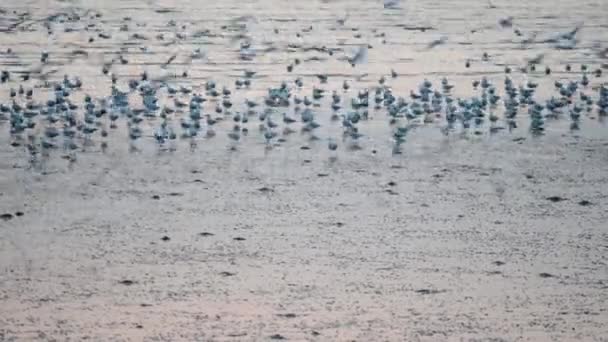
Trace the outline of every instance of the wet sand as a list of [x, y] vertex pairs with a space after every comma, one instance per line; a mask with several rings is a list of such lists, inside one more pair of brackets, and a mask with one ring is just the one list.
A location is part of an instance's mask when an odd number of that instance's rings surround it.
[[[594, 113], [584, 118], [580, 131], [570, 132], [566, 121], [549, 122], [544, 136], [531, 136], [525, 125], [511, 132], [442, 135], [437, 126], [422, 127], [409, 136], [402, 154], [393, 156], [384, 113], [375, 113], [363, 126], [366, 134], [361, 151], [349, 151], [342, 142], [334, 159], [324, 142], [309, 141], [298, 133], [269, 150], [254, 129], [233, 152], [224, 133], [212, 139], [200, 139], [192, 150], [188, 141], [177, 141], [177, 151], [159, 151], [150, 136], [139, 142], [140, 152], [130, 154], [124, 125], [109, 134], [107, 151], [91, 145], [72, 164], [53, 152], [42, 169], [31, 168], [22, 147], [11, 147], [7, 124], [0, 121], [0, 212], [12, 215], [0, 220], [0, 341], [25, 340], [58, 341], [257, 341], [262, 340], [333, 341], [605, 341], [608, 334], [608, 228], [608, 136], [605, 122]], [[135, 32], [146, 33], [151, 54], [126, 52], [130, 64], [111, 67], [121, 77], [135, 76], [144, 70], [161, 73], [159, 63], [174, 53], [175, 44], [164, 46], [152, 37], [163, 31], [171, 42], [174, 32], [165, 25], [171, 19], [187, 23], [188, 38], [176, 45], [183, 51], [167, 70], [177, 75], [188, 69], [189, 77], [175, 82], [199, 86], [209, 78], [230, 86], [245, 68], [259, 71], [250, 90], [234, 97], [262, 96], [267, 88], [302, 75], [309, 91], [317, 73], [330, 73], [328, 89], [338, 89], [345, 78], [356, 88], [373, 85], [393, 67], [400, 75], [389, 83], [405, 95], [427, 77], [437, 84], [444, 75], [456, 83], [455, 92], [470, 95], [470, 82], [483, 74], [499, 85], [505, 64], [516, 66], [541, 52], [555, 71], [549, 77], [541, 73], [513, 74], [514, 80], [532, 79], [549, 88], [554, 80], [578, 75], [562, 71], [565, 64], [600, 66], [594, 43], [606, 44], [605, 15], [608, 9], [602, 1], [556, 2], [542, 0], [534, 3], [492, 1], [496, 9], [478, 1], [404, 2], [402, 10], [385, 10], [375, 1], [282, 2], [276, 1], [223, 2], [205, 6], [193, 1], [148, 3], [141, 1], [75, 2], [40, 2], [11, 0], [1, 5], [4, 10], [29, 10], [36, 19], [76, 5], [103, 13], [104, 29], [114, 36], [87, 46], [88, 32], [61, 33], [52, 41], [41, 30], [0, 35], [3, 48], [11, 47], [23, 61], [0, 56], [1, 68], [16, 72], [36, 62], [41, 48], [51, 51], [51, 79], [60, 80], [64, 73], [81, 75], [85, 93], [108, 95], [110, 80], [100, 72], [99, 55], [119, 50], [122, 39]], [[368, 63], [353, 68], [345, 62], [312, 51], [309, 55], [327, 58], [327, 62], [305, 62], [289, 74], [284, 68], [295, 58], [306, 59], [301, 51], [285, 52], [291, 42], [308, 46], [354, 47], [363, 42], [371, 44]], [[540, 35], [566, 31], [584, 22], [578, 49], [557, 51], [544, 43], [521, 49], [511, 30], [501, 30], [496, 22], [509, 14], [522, 32], [541, 31]], [[220, 28], [243, 14], [257, 18], [248, 28], [257, 47], [270, 40], [278, 50], [241, 62], [228, 34]], [[66, 63], [68, 41], [89, 51], [89, 58]], [[195, 46], [203, 43], [209, 60], [180, 63]], [[441, 35], [448, 35], [448, 43], [430, 51], [423, 48]], [[123, 16], [132, 16], [132, 32], [118, 31]], [[435, 27], [425, 32], [406, 30], [398, 24]], [[325, 118], [322, 135], [341, 131]], [[212, 35], [199, 41], [191, 36], [197, 30], [209, 29]], [[2, 103], [15, 83], [0, 85]], [[293, 36], [312, 24], [314, 32], [297, 39]], [[348, 12], [345, 28], [335, 23]], [[484, 51], [491, 55], [491, 62], [480, 61]], [[352, 27], [358, 27], [363, 37], [355, 39]], [[463, 67], [466, 59], [473, 59], [471, 69]], [[607, 80], [592, 77], [592, 86]], [[135, 28], [135, 22], [146, 22], [148, 27]]]

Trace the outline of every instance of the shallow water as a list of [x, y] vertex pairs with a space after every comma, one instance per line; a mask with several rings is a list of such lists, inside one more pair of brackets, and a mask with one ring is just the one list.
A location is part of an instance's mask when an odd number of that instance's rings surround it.
[[[580, 130], [570, 131], [568, 119], [548, 120], [545, 135], [531, 136], [523, 109], [519, 128], [490, 134], [487, 126], [464, 133], [441, 134], [441, 119], [413, 130], [399, 155], [394, 155], [386, 112], [370, 110], [370, 120], [361, 123], [361, 150], [353, 151], [341, 137], [340, 122], [330, 122], [329, 98], [317, 110], [320, 141], [297, 132], [268, 149], [258, 131], [258, 119], [249, 121], [250, 132], [234, 148], [225, 133], [233, 126], [229, 119], [216, 125], [217, 137], [172, 141], [175, 151], [158, 148], [151, 134], [159, 119], [143, 120], [144, 136], [135, 144], [139, 151], [130, 153], [125, 121], [66, 161], [60, 148], [33, 165], [24, 145], [13, 147], [8, 122], [0, 122], [0, 212], [13, 215], [0, 221], [0, 340], [168, 340], [229, 341], [284, 339], [292, 340], [423, 341], [453, 340], [602, 341], [606, 337], [608, 269], [607, 197], [608, 136], [604, 119], [594, 111], [582, 116]], [[386, 11], [378, 1], [226, 1], [202, 4], [198, 1], [5, 1], [0, 5], [6, 11], [30, 12], [21, 31], [0, 34], [1, 49], [12, 48], [13, 54], [0, 54], [0, 70], [9, 70], [15, 78], [0, 87], [0, 102], [8, 103], [8, 89], [18, 87], [18, 73], [40, 69], [40, 50], [50, 51], [49, 63], [41, 67], [50, 83], [79, 74], [84, 90], [71, 95], [79, 105], [85, 93], [97, 97], [110, 95], [110, 78], [101, 73], [101, 65], [121, 53], [130, 63], [111, 65], [121, 87], [145, 70], [154, 78], [189, 73], [188, 77], [166, 78], [170, 84], [192, 86], [197, 92], [209, 78], [232, 89], [236, 111], [245, 98], [260, 100], [268, 88], [301, 76], [305, 86], [295, 94], [310, 96], [312, 85], [338, 90], [344, 100], [363, 87], [374, 87], [383, 74], [396, 94], [406, 96], [426, 78], [438, 85], [444, 75], [455, 85], [454, 96], [472, 97], [471, 81], [485, 75], [503, 93], [504, 65], [512, 66], [515, 84], [530, 80], [540, 83], [536, 97], [542, 101], [552, 95], [554, 80], [580, 80], [580, 64], [590, 65], [589, 93], [607, 78], [591, 76], [606, 61], [597, 55], [607, 44], [605, 1], [492, 1], [493, 9], [484, 1], [402, 1], [400, 9]], [[576, 49], [556, 50], [551, 42], [522, 46], [521, 41], [537, 30], [539, 41], [583, 24]], [[240, 61], [234, 25], [244, 23], [257, 55], [252, 61]], [[50, 38], [39, 19], [75, 8], [82, 21], [54, 25]], [[342, 59], [362, 44], [371, 44], [368, 61], [353, 68]], [[234, 82], [247, 69], [257, 72], [249, 89], [234, 90]], [[546, 56], [536, 72], [522, 74], [517, 69], [542, 52]], [[37, 99], [49, 98], [42, 79], [34, 77], [23, 84], [35, 87]], [[497, 21], [510, 15], [523, 37], [514, 36], [512, 28], [501, 28]], [[14, 15], [1, 15], [0, 30], [12, 26]], [[335, 137], [339, 145], [337, 153], [328, 152], [326, 138]], [[302, 49], [324, 46], [337, 49], [334, 55]], [[189, 61], [195, 47], [201, 47], [208, 58]], [[447, 35], [446, 44], [427, 50], [429, 42]], [[85, 50], [89, 55], [68, 60], [72, 50]], [[290, 74], [285, 67], [297, 58], [303, 61]], [[128, 33], [119, 30], [125, 16], [131, 17]], [[112, 38], [99, 38], [94, 26], [82, 31], [89, 22]], [[164, 70], [160, 67], [174, 52], [178, 57]], [[328, 84], [320, 84], [315, 74], [328, 73]], [[349, 93], [340, 91], [344, 79], [352, 83]], [[137, 31], [147, 40], [128, 38]], [[549, 77], [544, 74], [545, 64], [554, 69]], [[421, 32], [411, 27], [433, 28]], [[392, 68], [400, 75], [390, 78]]]

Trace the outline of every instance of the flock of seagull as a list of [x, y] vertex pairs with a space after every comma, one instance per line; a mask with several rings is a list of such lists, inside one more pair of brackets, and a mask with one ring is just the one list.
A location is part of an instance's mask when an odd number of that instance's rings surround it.
[[[137, 151], [139, 144], [154, 142], [162, 150], [174, 150], [177, 140], [188, 140], [193, 147], [199, 140], [212, 139], [218, 134], [225, 134], [230, 140], [230, 149], [235, 150], [253, 136], [267, 148], [272, 148], [284, 142], [297, 131], [305, 139], [324, 142], [331, 152], [343, 148], [350, 150], [363, 148], [361, 141], [367, 134], [365, 121], [384, 119], [392, 134], [386, 138], [395, 154], [400, 154], [411, 131], [424, 125], [437, 127], [446, 135], [458, 132], [482, 134], [483, 130], [494, 132], [514, 129], [527, 117], [532, 134], [542, 134], [548, 120], [562, 118], [570, 120], [570, 129], [578, 129], [582, 115], [594, 113], [600, 116], [608, 116], [608, 86], [598, 81], [593, 88], [591, 78], [602, 78], [602, 68], [591, 70], [587, 65], [565, 66], [565, 70], [573, 79], [554, 81], [554, 95], [540, 100], [536, 95], [538, 84], [530, 80], [517, 84], [510, 76], [515, 72], [551, 74], [550, 67], [536, 71], [542, 60], [542, 54], [520, 69], [513, 70], [507, 66], [504, 71], [504, 83], [496, 85], [484, 76], [472, 82], [473, 95], [467, 98], [453, 96], [454, 86], [446, 76], [434, 83], [427, 79], [407, 94], [397, 94], [389, 84], [400, 77], [394, 70], [381, 77], [376, 86], [358, 89], [347, 80], [339, 80], [343, 87], [337, 89], [327, 89], [329, 75], [319, 74], [312, 80], [296, 77], [268, 89], [263, 98], [249, 99], [247, 94], [255, 84], [256, 71], [247, 70], [230, 85], [208, 80], [199, 87], [181, 85], [174, 80], [151, 78], [146, 71], [134, 78], [123, 79], [111, 71], [111, 65], [101, 64], [101, 73], [112, 80], [107, 96], [94, 96], [83, 93], [83, 81], [77, 76], [65, 75], [61, 80], [51, 81], [42, 73], [1, 71], [0, 80], [8, 95], [0, 98], [0, 124], [3, 134], [10, 134], [9, 142], [15, 148], [24, 148], [34, 162], [54, 150], [63, 150], [69, 160], [76, 161], [76, 151], [86, 151], [91, 146], [99, 146], [104, 152], [110, 142], [119, 140], [109, 138], [119, 134], [127, 135], [130, 150]], [[367, 61], [367, 47], [362, 46], [356, 53], [343, 59], [354, 67]], [[239, 52], [240, 59], [256, 58], [247, 39], [242, 39]], [[318, 130], [324, 125], [340, 126], [342, 134], [324, 137]], [[558, 36], [556, 43], [572, 42], [579, 29]], [[43, 90], [34, 89], [29, 82], [31, 77], [38, 77]], [[39, 58], [43, 66], [52, 58], [49, 52], [42, 51]], [[190, 55], [190, 59], [203, 58], [205, 53], [198, 48]], [[429, 44], [429, 50], [446, 42], [443, 37]], [[513, 18], [500, 20], [500, 26], [511, 27]], [[176, 59], [174, 54], [160, 66], [165, 67]], [[399, 2], [387, 1], [384, 8], [393, 8]], [[293, 70], [294, 64], [289, 64], [286, 71]], [[117, 62], [127, 63], [121, 55]], [[6, 56], [15, 53], [8, 49]], [[331, 55], [332, 49], [323, 48]]]

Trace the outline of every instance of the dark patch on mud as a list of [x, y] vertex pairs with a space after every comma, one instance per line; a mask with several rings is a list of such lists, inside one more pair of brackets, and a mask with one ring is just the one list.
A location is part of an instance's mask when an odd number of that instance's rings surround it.
[[552, 196], [546, 197], [546, 199], [554, 203], [560, 202], [565, 200], [567, 199], [560, 196], [554, 195], [556, 196]]
[[296, 314], [292, 313], [288, 313], [284, 314], [277, 314], [278, 317], [287, 318], [296, 318], [297, 316]]
[[118, 283], [122, 285], [129, 286], [136, 284], [138, 282], [128, 279], [124, 279], [126, 280], [122, 280], [118, 282]]
[[442, 293], [447, 291], [446, 290], [428, 289], [419, 289], [414, 291], [417, 293], [423, 295], [430, 295]]

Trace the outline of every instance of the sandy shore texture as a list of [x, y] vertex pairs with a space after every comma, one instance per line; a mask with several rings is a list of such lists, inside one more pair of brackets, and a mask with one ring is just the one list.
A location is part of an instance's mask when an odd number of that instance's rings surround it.
[[[67, 162], [57, 150], [39, 167], [30, 167], [24, 147], [10, 146], [9, 122], [0, 122], [0, 215], [0, 299], [0, 341], [608, 341], [608, 136], [606, 123], [594, 113], [585, 117], [578, 132], [569, 132], [567, 120], [548, 123], [544, 136], [530, 136], [526, 122], [512, 132], [443, 135], [436, 124], [412, 132], [400, 155], [393, 155], [385, 113], [378, 112], [362, 125], [366, 137], [358, 151], [349, 150], [343, 142], [333, 156], [324, 141], [308, 141], [299, 132], [268, 150], [253, 123], [252, 133], [232, 151], [226, 133], [231, 123], [220, 123], [215, 139], [199, 138], [195, 147], [180, 139], [174, 151], [159, 151], [150, 135], [139, 141], [139, 152], [129, 152], [124, 122], [107, 137], [108, 149], [102, 152], [98, 142], [77, 154], [75, 162]], [[0, 69], [15, 72], [36, 69], [41, 50], [49, 50], [50, 62], [43, 67], [49, 80], [61, 80], [64, 74], [81, 76], [84, 91], [73, 96], [108, 96], [111, 79], [101, 73], [101, 65], [120, 52], [130, 63], [114, 63], [111, 71], [125, 80], [147, 70], [152, 75], [189, 73], [174, 83], [199, 87], [210, 78], [230, 87], [245, 69], [257, 71], [250, 90], [234, 94], [234, 103], [264, 95], [267, 87], [302, 77], [309, 93], [318, 73], [330, 74], [326, 90], [339, 89], [345, 79], [356, 89], [374, 86], [384, 74], [396, 92], [406, 95], [426, 78], [438, 85], [443, 76], [450, 78], [459, 97], [472, 95], [471, 81], [485, 75], [496, 84], [502, 84], [504, 65], [522, 66], [526, 59], [545, 53], [543, 64], [553, 67], [552, 75], [512, 73], [515, 81], [533, 80], [539, 83], [539, 99], [550, 95], [554, 80], [578, 78], [583, 62], [593, 70], [605, 63], [596, 52], [607, 44], [608, 1], [561, 1], [402, 1], [399, 9], [385, 10], [380, 1], [266, 1], [28, 1], [2, 0], [0, 29], [19, 23], [19, 13], [28, 12], [16, 31], [0, 34], [0, 49], [12, 48], [13, 56], [0, 53]], [[521, 41], [536, 32], [539, 40], [571, 29], [582, 24], [577, 48], [558, 51], [551, 43], [536, 43], [522, 48]], [[234, 22], [244, 24], [258, 54], [252, 61], [239, 60]], [[338, 57], [362, 44], [371, 44], [368, 62], [354, 68]], [[52, 37], [43, 26], [47, 16], [72, 10], [82, 15], [80, 22], [52, 24]], [[329, 114], [320, 117], [322, 137], [339, 134], [342, 128], [329, 122]], [[8, 103], [8, 88], [19, 86], [15, 80], [0, 86], [0, 102]], [[301, 47], [338, 47], [335, 57]], [[501, 28], [498, 20], [513, 15], [513, 28]], [[447, 43], [429, 50], [427, 44], [446, 35]], [[188, 58], [198, 46], [207, 54], [202, 60]], [[290, 73], [285, 69], [296, 57], [303, 62]], [[173, 53], [178, 56], [166, 69], [160, 67]], [[592, 87], [606, 81], [605, 76], [592, 79]], [[514, 27], [523, 31], [523, 38], [513, 34]], [[563, 71], [566, 63], [573, 64], [572, 72]], [[391, 80], [391, 68], [400, 76]], [[132, 39], [135, 32], [147, 39]], [[29, 86], [42, 83], [33, 77]], [[150, 129], [158, 122], [144, 122]]]

